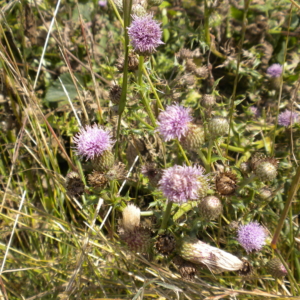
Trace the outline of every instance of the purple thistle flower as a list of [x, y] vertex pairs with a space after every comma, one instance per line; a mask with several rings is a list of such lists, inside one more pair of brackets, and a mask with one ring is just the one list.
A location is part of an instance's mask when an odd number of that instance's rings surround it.
[[106, 129], [96, 124], [91, 126], [89, 125], [84, 128], [82, 127], [79, 132], [74, 138], [74, 142], [76, 145], [76, 150], [77, 154], [88, 159], [94, 159], [95, 157], [100, 156], [106, 151], [112, 148], [114, 142], [111, 138], [111, 133]]
[[287, 127], [295, 122], [298, 122], [299, 116], [300, 115], [296, 112], [293, 112], [287, 109], [285, 111], [279, 114], [278, 119], [278, 123], [279, 125]]
[[267, 69], [267, 74], [273, 78], [276, 78], [280, 77], [281, 73], [282, 73], [283, 69], [281, 65], [277, 63], [273, 64]]
[[181, 137], [185, 136], [188, 131], [189, 127], [189, 123], [192, 121], [192, 117], [190, 115], [190, 109], [179, 105], [170, 105], [172, 106], [167, 106], [166, 110], [161, 112], [158, 117], [158, 126], [157, 130], [161, 135], [165, 141], [169, 141], [176, 138], [181, 139]]
[[166, 198], [170, 201], [182, 204], [190, 200], [199, 200], [199, 198], [206, 196], [209, 186], [208, 181], [205, 175], [203, 174], [204, 170], [201, 166], [182, 166], [176, 165], [163, 171], [162, 177], [159, 183], [160, 188]]
[[141, 55], [150, 55], [155, 52], [157, 47], [162, 44], [165, 44], [161, 41], [162, 31], [160, 25], [157, 21], [153, 20], [153, 14], [146, 14], [148, 15], [141, 16], [133, 15], [132, 17], [133, 21], [128, 29], [128, 34], [130, 38], [132, 46], [137, 53]]
[[254, 106], [250, 106], [252, 107], [249, 107], [250, 114], [251, 112], [255, 117], [259, 117], [260, 116], [260, 112], [258, 108]]
[[101, 7], [103, 7], [107, 6], [107, 0], [100, 0], [99, 2], [98, 0], [98, 5]]
[[251, 222], [246, 225], [243, 225], [239, 226], [238, 231], [238, 236], [237, 240], [241, 245], [247, 252], [248, 253], [252, 251], [260, 251], [265, 244], [265, 241], [267, 236], [266, 232], [262, 226], [257, 222]]

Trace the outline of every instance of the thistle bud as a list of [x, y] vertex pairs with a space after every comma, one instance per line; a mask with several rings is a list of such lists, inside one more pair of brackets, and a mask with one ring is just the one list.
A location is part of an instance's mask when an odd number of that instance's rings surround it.
[[273, 276], [273, 277], [277, 278], [281, 278], [287, 275], [287, 271], [283, 264], [282, 263], [278, 257], [272, 259], [267, 263], [266, 268], [267, 272]]
[[93, 166], [95, 170], [101, 172], [105, 173], [114, 166], [114, 156], [111, 151], [107, 150], [103, 152], [104, 153], [100, 156], [98, 156], [93, 159]]
[[249, 163], [247, 162], [242, 162], [240, 165], [240, 170], [243, 174], [247, 174], [251, 172], [251, 168]]
[[242, 269], [244, 265], [243, 261], [231, 254], [218, 248], [209, 245], [201, 241], [194, 237], [186, 237], [181, 240], [180, 246], [178, 250], [178, 254], [184, 259], [195, 264], [203, 264], [207, 266], [213, 273], [220, 273], [226, 271], [237, 271]]
[[216, 104], [216, 100], [214, 95], [212, 94], [206, 94], [202, 96], [202, 99], [201, 104], [204, 108], [209, 109], [210, 109]]
[[148, 0], [148, 5], [151, 6], [158, 6], [164, 1], [162, 0]]
[[259, 177], [260, 180], [264, 182], [267, 181], [271, 181], [275, 179], [277, 175], [277, 165], [273, 165], [275, 164], [269, 161], [261, 161], [257, 166], [254, 172], [255, 172], [255, 175]]
[[118, 105], [120, 102], [122, 91], [122, 90], [121, 86], [117, 85], [115, 85], [110, 89], [109, 96], [111, 101], [116, 105]]
[[203, 126], [200, 125], [198, 126], [194, 124], [189, 124], [188, 130], [185, 136], [183, 136], [180, 140], [181, 143], [183, 147], [184, 148], [190, 151], [196, 151], [200, 149], [201, 147], [205, 142], [205, 131], [203, 127]]
[[217, 116], [216, 116], [209, 120], [208, 125], [208, 131], [212, 138], [217, 138], [225, 135], [228, 134], [229, 128], [229, 124], [227, 119], [223, 117]]
[[130, 204], [123, 210], [122, 215], [123, 216], [122, 223], [122, 227], [123, 227], [125, 231], [133, 231], [135, 227], [139, 227], [140, 225], [140, 209], [134, 205], [132, 204]]
[[85, 187], [83, 182], [80, 177], [80, 175], [76, 172], [71, 172], [67, 174], [66, 179], [66, 188], [67, 192], [70, 197], [79, 197], [84, 193], [84, 189]]
[[143, 17], [143, 16], [147, 15], [147, 12], [145, 7], [140, 4], [136, 4], [132, 6], [132, 14], [139, 17]]
[[222, 212], [223, 209], [221, 201], [217, 197], [213, 196], [208, 196], [204, 198], [203, 198], [200, 203], [198, 207], [199, 207], [199, 211], [201, 216], [207, 220], [213, 220], [219, 217]]
[[229, 171], [225, 172], [223, 172], [216, 176], [216, 188], [217, 192], [221, 195], [227, 195], [225, 196], [231, 195], [235, 192], [237, 185], [236, 186], [237, 180], [237, 178], [235, 174]]
[[155, 246], [159, 253], [164, 254], [162, 255], [167, 255], [171, 254], [174, 250], [176, 246], [176, 241], [173, 235], [169, 233], [165, 233], [158, 236], [156, 242], [155, 241]]
[[265, 187], [264, 187], [260, 189], [258, 195], [261, 200], [266, 200], [270, 199], [271, 195], [272, 197], [272, 192], [269, 188]]

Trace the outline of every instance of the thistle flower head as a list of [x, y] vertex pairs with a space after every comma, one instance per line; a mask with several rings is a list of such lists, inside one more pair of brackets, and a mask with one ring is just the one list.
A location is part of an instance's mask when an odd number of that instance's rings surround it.
[[171, 105], [166, 108], [166, 110], [161, 112], [158, 117], [158, 126], [157, 130], [161, 135], [165, 141], [169, 141], [177, 138], [180, 140], [182, 136], [185, 136], [189, 128], [189, 125], [193, 118], [190, 115], [190, 109], [183, 107], [179, 105]]
[[79, 132], [75, 135], [74, 140], [75, 145], [76, 143], [76, 151], [79, 156], [86, 157], [86, 159], [93, 159], [98, 156], [100, 156], [106, 151], [111, 149], [114, 143], [111, 137], [111, 133], [106, 129], [96, 124], [90, 126], [89, 125], [84, 128], [82, 127]]
[[153, 20], [153, 14], [147, 14], [143, 16], [132, 15], [132, 19], [133, 19], [131, 24], [128, 28], [128, 34], [130, 38], [132, 46], [137, 53], [141, 55], [150, 55], [156, 51], [156, 49], [159, 45], [164, 44], [161, 40], [162, 31], [160, 25], [157, 21]]
[[262, 226], [257, 222], [251, 222], [246, 225], [241, 225], [238, 229], [238, 236], [237, 240], [241, 245], [247, 252], [248, 253], [254, 251], [260, 251], [265, 244], [265, 241], [267, 236], [266, 232]]
[[184, 203], [190, 200], [197, 200], [205, 196], [206, 196], [209, 186], [207, 178], [203, 175], [204, 169], [200, 166], [182, 166], [176, 165], [163, 171], [163, 176], [159, 182], [160, 188], [166, 198], [170, 201], [178, 203]]
[[253, 106], [249, 107], [249, 109], [250, 113], [254, 115], [255, 117], [259, 117], [260, 116], [260, 112], [258, 108], [256, 106]]
[[299, 114], [297, 112], [293, 112], [287, 109], [285, 111], [279, 114], [278, 119], [278, 123], [279, 125], [287, 127], [292, 124], [299, 121]]
[[267, 69], [267, 74], [273, 78], [276, 78], [280, 77], [281, 73], [282, 73], [283, 69], [281, 65], [277, 63], [273, 64]]

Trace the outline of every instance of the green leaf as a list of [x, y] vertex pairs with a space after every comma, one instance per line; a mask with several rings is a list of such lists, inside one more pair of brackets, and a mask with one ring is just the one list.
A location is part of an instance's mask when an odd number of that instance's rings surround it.
[[[67, 101], [68, 99], [64, 90], [59, 80], [60, 79], [56, 79], [51, 85], [48, 89], [44, 100], [47, 102]], [[65, 73], [60, 76], [60, 78], [65, 88], [68, 93], [70, 99], [73, 100], [77, 95], [77, 91], [75, 86], [69, 73]], [[74, 74], [79, 82], [83, 85], [83, 80], [81, 76]], [[79, 90], [81, 90], [80, 86], [78, 85]]]

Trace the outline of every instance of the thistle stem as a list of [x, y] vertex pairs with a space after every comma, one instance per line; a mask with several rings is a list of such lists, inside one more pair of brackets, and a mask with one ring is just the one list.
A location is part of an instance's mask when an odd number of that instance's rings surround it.
[[207, 157], [207, 170], [205, 171], [210, 172], [211, 166], [211, 153], [212, 155], [213, 142], [211, 138], [209, 140], [208, 152]]
[[164, 213], [160, 229], [159, 228], [159, 233], [160, 233], [164, 232], [167, 228], [168, 223], [170, 216], [173, 203], [173, 202], [169, 201], [167, 205], [165, 210]]
[[138, 84], [140, 88], [141, 99], [145, 109], [154, 127], [156, 126], [156, 120], [154, 115], [151, 109], [149, 102], [142, 89], [142, 83], [143, 85], [142, 79], [144, 64], [144, 56], [139, 56], [139, 60], [138, 77]]
[[180, 151], [183, 156], [185, 161], [188, 166], [191, 166], [191, 164], [187, 157], [185, 152], [180, 143], [177, 139], [176, 142], [176, 143]]
[[208, 169], [209, 171], [210, 167], [206, 158], [201, 149], [200, 151], [199, 149], [198, 153], [200, 157], [200, 158], [202, 161], [204, 165], [207, 172], [209, 172]]
[[286, 218], [293, 199], [299, 188], [300, 180], [300, 166], [298, 166], [296, 175], [295, 176], [292, 182], [291, 186], [289, 190], [288, 196], [284, 209], [280, 217], [280, 219], [274, 234], [271, 244], [271, 248], [273, 249], [277, 249], [277, 245], [276, 245], [285, 220]]

